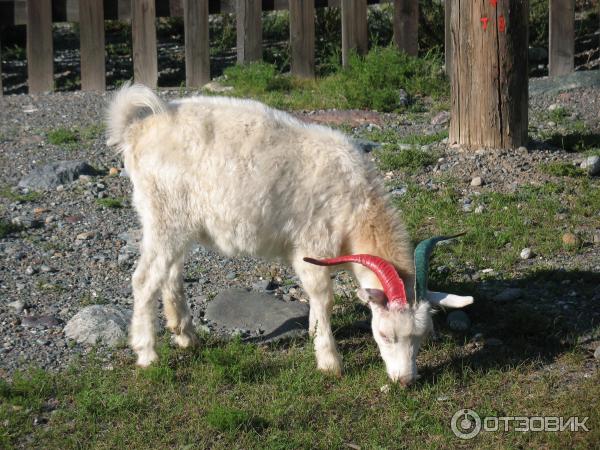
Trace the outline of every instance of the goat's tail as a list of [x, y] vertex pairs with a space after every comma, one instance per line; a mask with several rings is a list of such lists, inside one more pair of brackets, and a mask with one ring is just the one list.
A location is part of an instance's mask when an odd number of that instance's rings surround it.
[[136, 120], [152, 114], [159, 114], [167, 111], [167, 105], [149, 88], [140, 84], [132, 84], [127, 81], [117, 92], [112, 99], [108, 107], [106, 119], [107, 127], [107, 145], [119, 145], [122, 149], [125, 142], [125, 133], [128, 126]]

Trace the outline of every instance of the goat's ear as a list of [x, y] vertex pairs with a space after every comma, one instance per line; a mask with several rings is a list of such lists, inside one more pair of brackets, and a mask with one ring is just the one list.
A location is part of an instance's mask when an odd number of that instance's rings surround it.
[[440, 292], [428, 291], [427, 294], [427, 300], [434, 306], [441, 306], [451, 308], [461, 308], [466, 306], [472, 304], [474, 300], [472, 296], [462, 296]]
[[363, 303], [368, 304], [375, 304], [380, 306], [384, 306], [387, 302], [387, 298], [383, 290], [377, 289], [370, 289], [372, 288], [362, 289], [362, 288], [357, 290], [357, 296]]

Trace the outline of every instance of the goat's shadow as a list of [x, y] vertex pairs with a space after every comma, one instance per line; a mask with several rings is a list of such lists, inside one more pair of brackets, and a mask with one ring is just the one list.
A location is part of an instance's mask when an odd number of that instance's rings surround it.
[[[437, 346], [441, 338], [455, 343], [458, 348], [452, 355], [430, 364], [420, 365], [421, 380], [433, 384], [440, 373], [450, 370], [459, 375], [467, 366], [470, 370], [484, 373], [511, 368], [521, 364], [534, 363], [544, 365], [550, 364], [563, 354], [581, 346], [585, 349], [592, 343], [600, 339], [600, 274], [588, 271], [542, 270], [522, 277], [508, 280], [497, 279], [432, 286], [447, 291], [475, 296], [475, 303], [464, 310], [473, 322], [470, 331], [462, 333], [450, 331], [446, 323], [447, 314], [452, 310], [438, 311], [434, 316], [434, 324], [438, 338], [430, 340], [425, 346]], [[343, 353], [363, 347], [365, 342], [351, 338], [371, 332], [368, 321], [362, 320], [337, 329], [335, 334]], [[521, 288], [522, 294], [520, 298], [508, 301], [494, 300], [496, 294], [509, 286]], [[361, 364], [376, 364], [379, 357], [372, 354], [369, 358], [361, 360]], [[364, 369], [357, 365], [345, 367], [347, 373], [358, 372]], [[460, 351], [468, 346], [470, 351]]]

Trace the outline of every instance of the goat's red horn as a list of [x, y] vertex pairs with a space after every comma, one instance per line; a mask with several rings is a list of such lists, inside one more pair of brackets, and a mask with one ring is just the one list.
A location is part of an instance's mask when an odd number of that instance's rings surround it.
[[357, 254], [319, 260], [307, 257], [303, 258], [306, 262], [317, 265], [326, 266], [335, 265], [352, 262], [361, 264], [374, 272], [381, 284], [390, 304], [398, 304], [403, 307], [407, 304], [406, 295], [404, 284], [393, 265], [381, 257], [365, 254]]

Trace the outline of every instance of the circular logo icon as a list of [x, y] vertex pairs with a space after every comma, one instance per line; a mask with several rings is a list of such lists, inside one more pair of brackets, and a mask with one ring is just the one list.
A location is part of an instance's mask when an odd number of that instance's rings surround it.
[[481, 419], [475, 411], [468, 409], [463, 409], [456, 412], [451, 419], [451, 428], [453, 432], [458, 438], [467, 440], [476, 436], [481, 430]]

